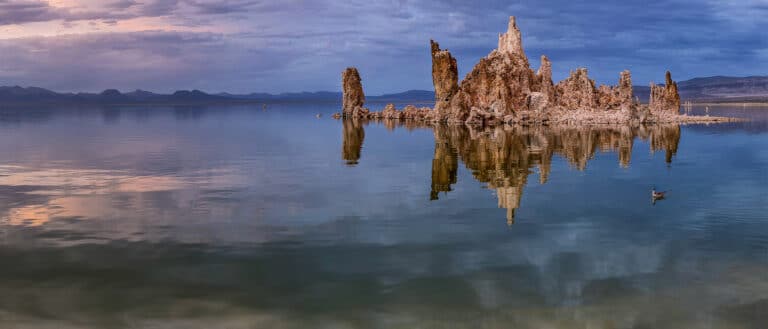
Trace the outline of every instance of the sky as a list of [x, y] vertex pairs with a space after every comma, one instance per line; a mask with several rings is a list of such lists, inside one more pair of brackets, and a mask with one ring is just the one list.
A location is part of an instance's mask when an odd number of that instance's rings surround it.
[[616, 84], [620, 70], [630, 69], [636, 86], [663, 80], [665, 70], [671, 70], [676, 80], [715, 75], [768, 75], [768, 0], [721, 1], [717, 0], [601, 1], [548, 0], [499, 1], [433, 0], [313, 0], [0, 0], [0, 85], [38, 86], [59, 91], [100, 91], [111, 87], [125, 91], [137, 89], [164, 92], [186, 89], [234, 93], [339, 90], [342, 69], [355, 65], [360, 71], [366, 93], [371, 95], [417, 89], [432, 89], [429, 39], [434, 39], [456, 56], [462, 78], [475, 63], [496, 47], [498, 34], [506, 29], [508, 17], [514, 15], [523, 34], [523, 45], [535, 70], [542, 53], [552, 59], [554, 82], [565, 78], [572, 69], [584, 66], [598, 83]]

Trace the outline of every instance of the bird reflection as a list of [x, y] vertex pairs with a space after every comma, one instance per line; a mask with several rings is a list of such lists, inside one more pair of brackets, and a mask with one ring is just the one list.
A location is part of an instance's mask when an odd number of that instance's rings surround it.
[[[665, 162], [670, 163], [677, 150], [680, 137], [680, 127], [675, 125], [623, 126], [588, 126], [584, 127], [564, 126], [512, 127], [508, 126], [479, 128], [465, 125], [437, 125], [423, 127], [434, 131], [435, 146], [432, 164], [430, 200], [438, 200], [441, 193], [452, 192], [452, 185], [456, 184], [459, 160], [469, 169], [475, 179], [495, 191], [499, 208], [506, 209], [506, 219], [509, 226], [515, 222], [515, 211], [520, 206], [523, 190], [531, 173], [538, 171], [539, 183], [544, 185], [548, 181], [553, 156], [557, 155], [567, 160], [572, 167], [578, 170], [586, 170], [587, 162], [599, 152], [616, 152], [620, 167], [628, 167], [631, 160], [633, 143], [636, 137], [649, 142], [652, 151], [665, 151]], [[355, 163], [359, 160], [364, 136], [364, 123], [354, 120], [344, 120], [343, 158], [349, 163]], [[389, 129], [394, 129], [398, 124], [393, 121], [384, 124]]]

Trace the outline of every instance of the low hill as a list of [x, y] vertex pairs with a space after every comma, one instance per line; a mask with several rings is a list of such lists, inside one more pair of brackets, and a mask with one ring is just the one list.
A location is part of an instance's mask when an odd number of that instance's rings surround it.
[[[210, 94], [197, 90], [183, 90], [168, 94], [161, 94], [140, 90], [123, 93], [114, 89], [108, 89], [100, 93], [59, 93], [39, 87], [0, 86], [0, 104], [37, 104], [41, 103], [92, 104], [188, 104], [211, 103], [274, 103], [297, 102], [341, 102], [341, 92], [307, 92], [272, 94], [267, 93], [233, 94], [226, 93]], [[768, 76], [733, 77], [713, 76], [692, 79], [678, 82], [679, 90], [683, 101], [704, 102], [768, 102]], [[434, 92], [429, 90], [410, 90], [405, 92], [365, 97], [368, 102], [430, 102], [434, 100]], [[633, 87], [635, 96], [643, 102], [648, 102], [650, 87], [637, 85]]]

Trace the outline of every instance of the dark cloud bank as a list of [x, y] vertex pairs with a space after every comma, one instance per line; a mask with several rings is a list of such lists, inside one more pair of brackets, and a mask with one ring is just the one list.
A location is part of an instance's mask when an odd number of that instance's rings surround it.
[[[339, 74], [345, 66], [358, 66], [368, 93], [379, 93], [431, 88], [429, 39], [434, 38], [458, 57], [460, 73], [465, 74], [483, 56], [496, 46], [497, 34], [505, 29], [508, 15], [516, 15], [524, 35], [524, 47], [535, 66], [541, 53], [553, 59], [554, 79], [562, 79], [572, 69], [584, 66], [598, 82], [614, 83], [622, 69], [631, 69], [636, 85], [662, 79], [664, 70], [672, 70], [678, 79], [715, 75], [768, 75], [768, 40], [765, 36], [768, 24], [768, 0], [741, 1], [734, 3], [715, 1], [668, 1], [576, 2], [564, 0], [534, 1], [369, 1], [254, 1], [240, 0], [213, 2], [188, 0], [114, 1], [93, 10], [61, 10], [39, 1], [0, 1], [0, 25], [6, 26], [30, 22], [98, 20], [120, 24], [121, 20], [143, 17], [158, 17], [166, 20], [175, 28], [159, 31], [73, 34], [68, 36], [0, 39], [0, 85], [35, 85], [63, 91], [94, 91], [107, 88], [132, 89], [140, 88], [164, 92], [179, 89], [242, 92], [262, 91], [339, 90]], [[207, 28], [213, 31], [222, 26], [235, 27], [233, 32], [198, 32]]]

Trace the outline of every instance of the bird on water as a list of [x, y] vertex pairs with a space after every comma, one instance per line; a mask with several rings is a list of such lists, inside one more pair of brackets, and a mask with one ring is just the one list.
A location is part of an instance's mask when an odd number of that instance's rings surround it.
[[663, 200], [665, 197], [668, 191], [657, 191], [654, 186], [651, 191], [652, 203], [653, 205], [658, 200]]

